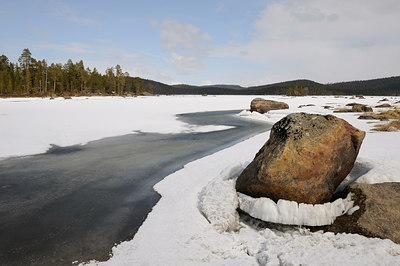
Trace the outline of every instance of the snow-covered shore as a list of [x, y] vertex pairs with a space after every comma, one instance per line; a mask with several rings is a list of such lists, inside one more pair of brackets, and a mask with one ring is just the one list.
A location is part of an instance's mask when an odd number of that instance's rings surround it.
[[[162, 196], [132, 241], [124, 242], [113, 248], [111, 259], [105, 262], [90, 262], [99, 265], [184, 265], [201, 264], [224, 265], [376, 265], [392, 265], [400, 262], [400, 246], [389, 240], [375, 239], [353, 234], [313, 233], [301, 228], [282, 231], [267, 228], [263, 229], [253, 227], [241, 222], [236, 231], [219, 233], [230, 227], [229, 221], [235, 220], [230, 210], [234, 200], [227, 198], [226, 204], [215, 209], [214, 217], [221, 217], [219, 223], [221, 230], [214, 226], [203, 216], [199, 204], [203, 195], [202, 191], [209, 182], [219, 183], [236, 176], [253, 158], [255, 154], [268, 138], [270, 132], [266, 132], [226, 149], [188, 164], [182, 169], [170, 175], [154, 187]], [[398, 175], [400, 168], [399, 152], [400, 148], [399, 132], [371, 132], [372, 125], [366, 120], [358, 120], [355, 113], [335, 113], [335, 115], [344, 119], [355, 126], [368, 132], [364, 141], [354, 169], [347, 179], [371, 183], [390, 181], [400, 182]], [[322, 107], [328, 105], [338, 108], [353, 101], [375, 106], [382, 97], [370, 97], [354, 100], [349, 98], [319, 97], [307, 97], [295, 98], [272, 96], [263, 98], [285, 101], [290, 106], [289, 110], [273, 111], [261, 118], [269, 122], [275, 122], [287, 114], [293, 112], [307, 112], [325, 114], [329, 114], [333, 111]], [[298, 108], [298, 105], [314, 104], [314, 106]], [[398, 102], [399, 98], [391, 98], [390, 103]], [[218, 200], [218, 193], [210, 194]], [[218, 191], [229, 191], [229, 186]]]
[[[222, 218], [220, 232], [207, 220], [200, 210], [201, 193], [209, 182], [223, 182], [236, 176], [254, 157], [256, 153], [269, 137], [269, 131], [248, 139], [233, 146], [187, 164], [184, 168], [168, 176], [154, 187], [162, 197], [132, 240], [124, 242], [113, 248], [111, 259], [105, 262], [90, 262], [94, 264], [119, 265], [182, 265], [201, 264], [224, 265], [299, 265], [396, 265], [400, 260], [400, 246], [389, 240], [374, 239], [352, 234], [312, 233], [301, 228], [284, 231], [255, 228], [243, 222], [233, 232], [224, 232], [229, 225], [223, 226], [223, 222], [238, 219], [231, 216], [233, 200], [228, 199], [213, 216]], [[0, 133], [0, 157], [31, 154], [45, 151], [51, 143], [62, 146], [82, 143], [100, 138], [131, 133], [138, 131], [169, 133], [202, 130], [198, 127], [192, 127], [176, 119], [175, 115], [181, 113], [224, 110], [248, 109], [250, 102], [256, 96], [172, 96], [159, 97], [116, 98], [76, 98], [72, 100], [57, 99], [53, 101], [46, 99], [0, 99], [0, 122], [2, 126]], [[347, 179], [371, 183], [391, 181], [400, 182], [399, 138], [400, 132], [371, 132], [372, 124], [365, 120], [358, 120], [355, 113], [334, 113], [367, 133], [354, 168]], [[322, 107], [328, 105], [337, 109], [352, 101], [375, 107], [383, 97], [366, 97], [362, 99], [338, 98], [326, 96], [312, 97], [263, 96], [263, 98], [287, 102], [291, 109], [274, 111], [256, 118], [273, 123], [292, 112], [306, 112], [324, 114], [331, 114], [333, 110]], [[398, 103], [400, 97], [388, 97], [390, 104], [400, 107]], [[241, 115], [253, 119], [254, 115], [242, 111]], [[312, 103], [315, 106], [298, 107]], [[230, 191], [229, 186], [224, 191]]]

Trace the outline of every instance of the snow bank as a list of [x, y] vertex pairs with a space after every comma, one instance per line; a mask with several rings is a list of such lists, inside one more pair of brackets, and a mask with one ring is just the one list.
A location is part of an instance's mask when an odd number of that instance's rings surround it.
[[239, 204], [239, 203], [235, 188], [235, 180], [214, 180], [205, 186], [200, 194], [199, 199], [199, 206], [200, 210], [207, 219], [214, 227], [217, 231], [221, 233], [227, 231], [233, 231], [239, 229], [239, 216], [236, 210]]
[[246, 244], [248, 255], [254, 257], [259, 265], [339, 265], [398, 265], [400, 258], [400, 245], [396, 245], [392, 241], [375, 238], [367, 238], [359, 235], [351, 234], [335, 234], [330, 232], [324, 233], [320, 232], [312, 233], [305, 229], [291, 230], [284, 232], [267, 228], [265, 229], [255, 230], [250, 227], [245, 227], [238, 233], [238, 237]]
[[239, 208], [251, 216], [265, 221], [282, 224], [295, 225], [319, 226], [332, 224], [337, 217], [346, 213], [354, 207], [350, 192], [345, 199], [338, 199], [333, 202], [322, 204], [316, 204], [314, 205], [310, 204], [298, 203], [294, 201], [282, 200], [281, 198], [276, 204], [273, 200], [264, 197], [258, 198], [254, 198], [238, 192], [239, 198]]

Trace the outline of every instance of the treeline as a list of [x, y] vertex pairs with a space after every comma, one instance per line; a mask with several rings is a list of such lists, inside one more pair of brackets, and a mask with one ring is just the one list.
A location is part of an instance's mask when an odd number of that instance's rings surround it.
[[393, 96], [400, 95], [400, 76], [392, 77], [361, 81], [355, 81], [325, 84], [318, 83], [310, 80], [296, 80], [264, 85], [237, 89], [237, 86], [226, 86], [222, 87], [218, 85], [202, 86], [195, 86], [182, 84], [171, 86], [167, 86], [154, 88], [154, 93], [161, 94], [202, 94], [219, 95], [223, 94], [230, 95], [289, 95], [293, 96], [314, 95], [380, 95]]
[[120, 66], [111, 67], [106, 69], [105, 74], [99, 73], [97, 69], [85, 68], [83, 61], [74, 63], [69, 59], [64, 65], [59, 63], [53, 63], [49, 65], [45, 60], [38, 60], [33, 57], [29, 49], [24, 49], [17, 62], [12, 63], [4, 54], [0, 56], [0, 95], [7, 96], [36, 96], [59, 95], [116, 95], [141, 94], [152, 91], [151, 83], [144, 83], [143, 79], [130, 77], [128, 72], [124, 72]]

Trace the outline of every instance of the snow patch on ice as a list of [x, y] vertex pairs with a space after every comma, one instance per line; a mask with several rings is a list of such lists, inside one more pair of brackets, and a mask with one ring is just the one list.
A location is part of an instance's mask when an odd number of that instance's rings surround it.
[[239, 204], [240, 209], [244, 211], [253, 217], [264, 221], [283, 224], [296, 225], [321, 226], [324, 225], [332, 224], [337, 217], [346, 213], [353, 208], [354, 203], [351, 199], [351, 193], [344, 199], [339, 198], [333, 202], [312, 205], [312, 204], [298, 203], [294, 201], [282, 200], [281, 198], [276, 204], [273, 200], [264, 197], [258, 198], [253, 198], [247, 195], [238, 192]]

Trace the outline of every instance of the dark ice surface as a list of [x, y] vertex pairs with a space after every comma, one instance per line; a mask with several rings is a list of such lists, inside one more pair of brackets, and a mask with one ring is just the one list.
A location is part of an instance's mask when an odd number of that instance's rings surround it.
[[162, 134], [138, 132], [122, 136], [105, 138], [82, 145], [64, 147], [52, 146], [46, 153], [31, 156], [10, 158], [0, 161], [0, 265], [71, 265], [72, 261], [106, 260], [115, 244], [132, 238], [150, 211], [160, 197], [152, 188], [160, 180], [189, 162], [227, 147], [269, 129], [270, 124], [241, 119], [233, 115], [240, 111], [222, 111], [178, 115], [179, 119], [191, 124], [202, 125], [226, 125], [235, 127], [227, 130], [203, 133]]

